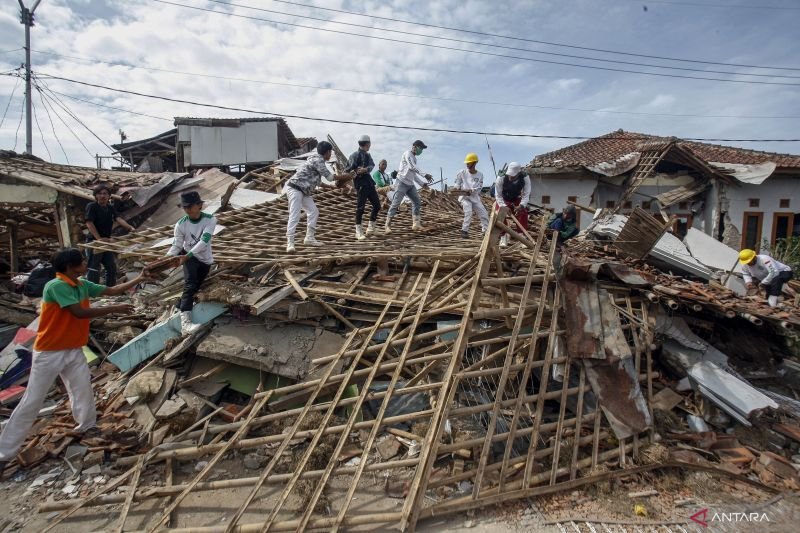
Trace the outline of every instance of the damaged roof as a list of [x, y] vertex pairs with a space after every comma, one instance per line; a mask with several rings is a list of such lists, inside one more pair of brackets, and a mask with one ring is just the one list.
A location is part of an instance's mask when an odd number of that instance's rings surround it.
[[92, 188], [101, 183], [110, 185], [114, 193], [120, 193], [123, 189], [130, 191], [134, 189], [150, 187], [160, 182], [166, 173], [141, 173], [92, 168], [57, 164], [48, 162], [33, 156], [18, 154], [12, 151], [0, 151], [0, 179], [14, 179], [49, 188], [84, 199], [93, 200]]
[[[563, 148], [537, 156], [530, 162], [529, 167], [537, 168], [595, 167], [599, 165], [613, 165], [617, 166], [619, 162], [638, 156], [641, 142], [667, 138], [648, 134], [621, 130], [616, 131]], [[688, 150], [707, 163], [717, 163], [755, 165], [772, 162], [779, 168], [800, 169], [800, 155], [774, 153], [693, 141], [676, 140], [678, 145]]]

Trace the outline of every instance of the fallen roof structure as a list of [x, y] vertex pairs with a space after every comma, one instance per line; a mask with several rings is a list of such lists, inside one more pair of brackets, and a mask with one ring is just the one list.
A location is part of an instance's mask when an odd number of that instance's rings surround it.
[[[317, 233], [324, 246], [285, 253], [286, 198], [218, 214], [220, 231], [213, 239], [217, 267], [198, 296], [197, 321], [207, 323], [192, 336], [179, 337], [176, 314], [166, 307], [182, 292], [179, 271], [143, 292], [136, 316], [95, 325], [110, 335], [134, 323], [140, 331], [110, 350], [103, 371], [103, 428], [108, 443], [124, 427], [138, 427], [139, 441], [118, 444], [113, 455], [120, 473], [85, 496], [42, 503], [40, 512], [61, 512], [46, 528], [52, 530], [74, 515], [108, 517], [106, 528], [212, 532], [414, 528], [428, 518], [559, 491], [672, 463], [667, 452], [653, 456], [654, 440], [699, 439], [701, 434], [663, 429], [654, 407], [655, 389], [670, 390], [690, 417], [719, 419], [702, 401], [742, 390], [761, 403], [723, 401], [719, 404], [755, 426], [776, 412], [789, 433], [797, 422], [779, 400], [762, 398], [743, 378], [688, 364], [676, 370], [697, 385], [692, 397], [674, 393], [660, 344], [663, 337], [703, 353], [704, 345], [688, 327], [720, 329], [760, 329], [771, 348], [800, 325], [800, 313], [794, 304], [775, 311], [756, 299], [739, 298], [724, 287], [670, 275], [616, 247], [613, 241], [575, 239], [562, 247], [549, 237], [545, 220], [536, 216], [526, 231], [502, 210], [492, 213], [489, 230], [478, 238], [460, 238], [461, 208], [453, 195], [423, 191], [424, 231], [411, 231], [410, 211], [403, 206], [390, 234], [355, 243], [351, 235], [352, 193], [337, 189], [314, 195], [321, 212]], [[274, 368], [279, 356], [257, 346], [234, 346], [236, 326], [289, 336], [321, 351], [316, 339], [338, 347], [288, 363], [276, 380], [261, 370]], [[173, 229], [166, 225], [90, 246], [136, 261], [159, 260]], [[235, 510], [213, 525], [181, 512], [198, 495], [240, 490]], [[237, 406], [219, 401], [221, 390], [233, 385], [232, 367], [253, 368], [256, 377]], [[40, 442], [53, 443], [53, 456], [72, 442], [55, 421], [29, 440], [29, 450]], [[251, 477], [223, 471], [219, 465], [237, 453], [248, 454], [255, 471]], [[252, 182], [278, 190], [286, 174], [274, 168], [251, 173]], [[180, 461], [195, 464], [187, 478], [174, 482], [172, 466]], [[663, 324], [662, 312], [692, 317]], [[178, 422], [198, 396], [200, 409]], [[509, 233], [513, 246], [499, 247], [500, 234]], [[287, 333], [286, 324], [306, 326], [301, 333]], [[114, 514], [105, 506], [122, 503]]]

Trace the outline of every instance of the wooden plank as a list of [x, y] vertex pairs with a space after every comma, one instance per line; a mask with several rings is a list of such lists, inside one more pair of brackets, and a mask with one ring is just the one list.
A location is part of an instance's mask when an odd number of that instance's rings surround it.
[[447, 412], [453, 402], [457, 388], [453, 378], [466, 350], [473, 323], [470, 316], [475, 310], [479, 302], [481, 293], [480, 280], [486, 277], [491, 263], [489, 252], [499, 239], [498, 220], [504, 220], [509, 210], [505, 207], [492, 212], [489, 228], [484, 237], [479, 254], [479, 260], [471, 284], [471, 288], [465, 307], [467, 311], [462, 319], [458, 336], [453, 346], [451, 360], [442, 378], [442, 382], [450, 384], [441, 389], [436, 400], [436, 408], [420, 452], [420, 463], [415, 472], [403, 508], [403, 517], [400, 527], [403, 531], [414, 528], [423, 506], [425, 489], [423, 485], [429, 480], [437, 454], [436, 450], [441, 439]]
[[[521, 299], [521, 305], [514, 321], [511, 336], [505, 350], [502, 372], [495, 392], [493, 408], [491, 412], [473, 486], [472, 494], [474, 499], [478, 499], [482, 486], [487, 462], [492, 446], [492, 441], [497, 425], [497, 419], [500, 413], [500, 404], [504, 396], [516, 347], [517, 339], [525, 319], [524, 309], [530, 292], [534, 273], [534, 267], [540, 251], [545, 227], [544, 218], [542, 223], [534, 251], [528, 266], [528, 273], [526, 277]], [[499, 258], [496, 254], [495, 257], [498, 265], [497, 276], [503, 278]], [[513, 447], [513, 441], [505, 443], [507, 448]], [[518, 394], [523, 396], [523, 391]]]
[[248, 431], [253, 420], [256, 415], [270, 399], [271, 394], [268, 394], [257, 401], [247, 418], [237, 432], [222, 447], [206, 465], [184, 489], [181, 493], [177, 495], [167, 508], [163, 511], [159, 519], [147, 529], [148, 533], [154, 532], [167, 523], [171, 514], [187, 496], [191, 493], [194, 488], [211, 470], [222, 458], [226, 452], [230, 450]]
[[[420, 323], [422, 313], [433, 285], [436, 273], [439, 267], [438, 260], [432, 270], [426, 286], [419, 300], [419, 304], [412, 325], [412, 334], [408, 335], [408, 339], [398, 360], [398, 364], [393, 374], [375, 419], [375, 423], [371, 429], [366, 441], [363, 445], [364, 450], [356, 471], [349, 485], [348, 491], [341, 505], [334, 528], [340, 527], [343, 523], [368, 460], [378, 432], [382, 429], [382, 425], [388, 406], [401, 375], [412, 344], [413, 335]], [[304, 525], [309, 521], [306, 517]]]
[[[512, 446], [517, 437], [520, 417], [522, 416], [522, 408], [525, 403], [524, 394], [520, 393], [516, 399], [507, 441], [503, 457], [499, 485], [501, 493], [505, 488]], [[537, 333], [529, 345], [529, 350], [520, 383], [527, 384], [536, 362], [536, 355], [540, 338], [538, 334], [544, 315], [544, 305], [540, 305], [534, 322], [532, 331]], [[549, 292], [549, 281], [554, 258], [557, 247], [552, 240], [544, 272], [546, 282], [542, 284], [539, 300], [542, 304], [547, 300]], [[553, 317], [551, 325], [552, 330], [553, 324], [557, 325], [557, 320]], [[537, 444], [532, 440], [529, 446], [536, 448]], [[548, 331], [548, 337], [552, 339], [552, 334]]]

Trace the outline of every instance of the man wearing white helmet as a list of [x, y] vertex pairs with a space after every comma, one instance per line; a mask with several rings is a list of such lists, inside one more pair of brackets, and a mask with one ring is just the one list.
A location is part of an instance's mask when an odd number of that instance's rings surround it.
[[467, 192], [464, 195], [459, 197], [464, 213], [461, 236], [463, 238], [469, 238], [469, 227], [473, 213], [477, 214], [481, 224], [482, 231], [485, 232], [488, 226], [489, 221], [487, 212], [480, 198], [480, 193], [483, 186], [483, 174], [475, 168], [479, 160], [477, 154], [473, 153], [468, 153], [465, 158], [466, 168], [461, 170], [456, 176], [455, 181], [455, 188]]
[[[527, 206], [529, 201], [531, 190], [531, 184], [530, 179], [526, 173], [522, 171], [521, 165], [516, 162], [509, 163], [505, 173], [498, 176], [495, 183], [495, 196], [496, 200], [495, 207], [496, 211], [503, 207], [508, 207], [523, 228], [528, 229], [528, 215]], [[508, 246], [508, 236], [504, 233], [501, 238], [500, 246]]]
[[[371, 235], [375, 229], [375, 224], [380, 208], [380, 199], [377, 193], [374, 180], [372, 178], [371, 173], [375, 165], [369, 152], [371, 141], [369, 135], [362, 135], [358, 141], [359, 149], [350, 156], [345, 172], [355, 172], [354, 184], [357, 194], [355, 236], [358, 241], [365, 240], [367, 235]], [[365, 235], [362, 224], [363, 217], [367, 200], [371, 203], [372, 208], [368, 227]]]

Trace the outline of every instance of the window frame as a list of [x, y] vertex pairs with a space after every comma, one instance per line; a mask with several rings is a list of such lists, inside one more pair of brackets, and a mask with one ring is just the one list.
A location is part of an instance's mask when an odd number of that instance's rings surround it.
[[763, 231], [763, 217], [764, 213], [762, 212], [745, 211], [743, 214], [741, 238], [741, 248], [746, 248], [747, 224], [748, 217], [753, 216], [758, 218], [756, 243], [753, 249], [759, 252]]

